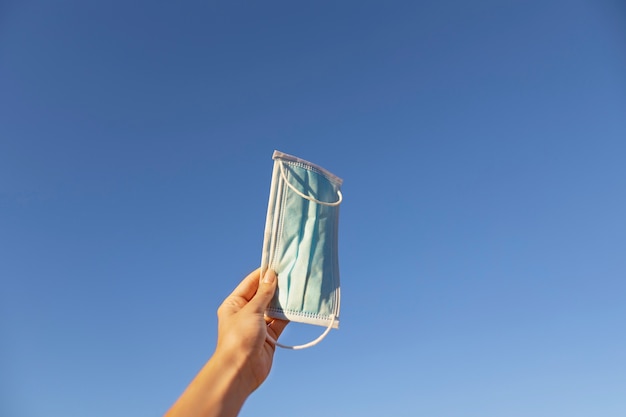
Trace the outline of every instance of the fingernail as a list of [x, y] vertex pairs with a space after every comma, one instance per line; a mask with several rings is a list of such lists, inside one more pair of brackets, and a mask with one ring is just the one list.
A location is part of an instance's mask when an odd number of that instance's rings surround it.
[[265, 274], [263, 278], [263, 282], [266, 284], [273, 284], [276, 278], [276, 275], [274, 271], [270, 269], [268, 269]]

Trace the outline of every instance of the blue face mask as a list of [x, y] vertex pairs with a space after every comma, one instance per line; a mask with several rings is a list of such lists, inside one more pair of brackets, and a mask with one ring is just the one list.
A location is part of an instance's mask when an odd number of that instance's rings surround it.
[[323, 168], [293, 156], [276, 151], [273, 155], [274, 163], [264, 238], [261, 268], [263, 274], [269, 267], [276, 272], [278, 279], [277, 291], [266, 312], [269, 317], [285, 319], [296, 322], [325, 326], [326, 330], [318, 339], [304, 345], [294, 346], [283, 345], [268, 337], [277, 346], [294, 349], [299, 349], [311, 346], [322, 340], [332, 328], [338, 328], [339, 322], [340, 292], [338, 258], [338, 225], [339, 205], [342, 200], [341, 188], [342, 180]]

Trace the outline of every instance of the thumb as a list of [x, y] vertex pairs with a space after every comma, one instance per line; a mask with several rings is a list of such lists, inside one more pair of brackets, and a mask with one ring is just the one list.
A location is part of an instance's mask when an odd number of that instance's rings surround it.
[[277, 283], [277, 278], [275, 273], [272, 269], [268, 269], [261, 279], [256, 293], [248, 304], [249, 308], [258, 313], [263, 313], [265, 309], [271, 300], [275, 292]]

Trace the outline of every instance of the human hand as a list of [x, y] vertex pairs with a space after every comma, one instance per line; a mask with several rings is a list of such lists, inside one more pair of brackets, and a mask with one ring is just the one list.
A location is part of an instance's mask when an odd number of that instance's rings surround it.
[[240, 387], [250, 394], [266, 379], [271, 368], [275, 346], [266, 339], [266, 332], [276, 340], [280, 335], [289, 321], [267, 318], [264, 313], [275, 292], [277, 281], [274, 271], [268, 270], [261, 281], [259, 268], [248, 275], [224, 301], [218, 309], [218, 334], [216, 350], [214, 356], [220, 358], [238, 369]]
[[233, 417], [237, 415], [246, 399], [266, 378], [271, 368], [275, 346], [266, 340], [266, 332], [275, 339], [279, 337], [288, 322], [284, 320], [265, 318], [264, 312], [276, 289], [276, 274], [272, 271], [268, 271], [261, 282], [259, 268], [246, 277], [224, 301], [218, 309], [218, 338], [215, 352], [174, 404], [166, 413], [166, 417]]

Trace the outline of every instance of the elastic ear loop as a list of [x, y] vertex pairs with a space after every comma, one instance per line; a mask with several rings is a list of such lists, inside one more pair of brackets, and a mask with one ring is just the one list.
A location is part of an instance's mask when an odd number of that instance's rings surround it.
[[[336, 320], [340, 307], [340, 290], [337, 288], [337, 301], [336, 312], [331, 314], [330, 318], [331, 320], [328, 326], [320, 336], [314, 340], [305, 344], [292, 346], [279, 343], [279, 342], [267, 333], [266, 334], [266, 339], [271, 343], [281, 348], [293, 350], [299, 350], [311, 347], [318, 344], [320, 342], [326, 337], [332, 328]], [[324, 202], [316, 199], [303, 193], [294, 187], [288, 180], [285, 174], [282, 161], [279, 163], [281, 175], [285, 183], [297, 194], [303, 198], [318, 204], [329, 206], [338, 206], [342, 201], [342, 193], [337, 189], [338, 199], [336, 202]]]
[[331, 314], [331, 319], [330, 323], [323, 333], [319, 337], [312, 341], [301, 345], [285, 345], [280, 343], [266, 332], [266, 339], [271, 343], [277, 346], [285, 349], [294, 350], [299, 350], [311, 347], [316, 345], [324, 339], [328, 334], [332, 328], [336, 320], [340, 307], [340, 291], [341, 290], [337, 289], [337, 301], [336, 312]]
[[326, 202], [318, 200], [301, 192], [301, 191], [295, 188], [288, 180], [285, 173], [282, 160], [279, 164], [282, 178], [287, 185], [297, 194], [303, 198], [318, 204], [322, 205], [331, 206], [335, 206], [339, 205], [342, 201], [342, 195], [341, 191], [337, 190], [338, 200], [335, 202]]

